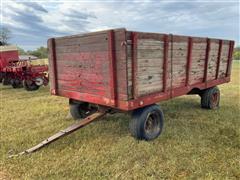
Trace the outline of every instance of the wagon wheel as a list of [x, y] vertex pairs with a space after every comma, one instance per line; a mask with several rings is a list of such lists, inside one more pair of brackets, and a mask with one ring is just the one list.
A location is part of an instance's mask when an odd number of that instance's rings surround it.
[[39, 88], [39, 87], [34, 81], [30, 80], [24, 80], [23, 83], [23, 87], [28, 91], [32, 91], [40, 89]]
[[138, 139], [151, 140], [155, 139], [156, 138], [161, 134], [163, 126], [164, 119], [162, 110], [160, 108], [158, 105], [151, 105], [146, 107], [138, 109], [133, 111], [132, 118], [129, 124], [130, 131], [133, 136]]
[[75, 100], [70, 99], [69, 101], [70, 113], [72, 117], [76, 120], [80, 120], [92, 114], [97, 111], [97, 107], [95, 107], [90, 104], [86, 102], [75, 101]]
[[22, 81], [19, 79], [12, 79], [11, 82], [12, 87], [15, 88], [22, 88], [23, 86]]
[[201, 99], [201, 106], [202, 108], [211, 109], [215, 109], [219, 107], [220, 97], [220, 89], [219, 91], [218, 87], [213, 87], [208, 89], [207, 89], [202, 92]]

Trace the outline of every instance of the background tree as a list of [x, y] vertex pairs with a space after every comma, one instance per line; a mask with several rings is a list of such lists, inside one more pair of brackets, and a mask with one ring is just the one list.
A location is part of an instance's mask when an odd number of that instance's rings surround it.
[[3, 45], [7, 45], [9, 42], [10, 37], [11, 39], [11, 32], [8, 28], [4, 27], [1, 27], [0, 30], [0, 40], [2, 44]]
[[31, 55], [33, 55], [41, 59], [49, 57], [48, 56], [47, 49], [48, 48], [44, 47], [40, 46], [42, 47], [36, 48], [38, 49], [33, 51], [29, 51], [27, 52]]
[[240, 60], [240, 47], [236, 47], [234, 50], [234, 60]]
[[28, 55], [28, 53], [22, 48], [18, 46], [17, 49], [18, 47], [18, 51], [20, 55]]
[[47, 48], [42, 46], [40, 47], [35, 50], [31, 50], [25, 51], [23, 48], [19, 47], [18, 48], [19, 54], [22, 55], [32, 55], [38, 57], [39, 59], [43, 59], [48, 57], [48, 55]]

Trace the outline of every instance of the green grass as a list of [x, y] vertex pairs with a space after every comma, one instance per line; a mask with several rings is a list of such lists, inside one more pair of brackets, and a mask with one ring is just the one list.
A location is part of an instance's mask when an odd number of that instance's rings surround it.
[[240, 107], [240, 62], [234, 62], [231, 83], [220, 85], [221, 95], [220, 109], [213, 111], [201, 109], [199, 96], [184, 96], [160, 103], [165, 115], [165, 124], [163, 134], [152, 142], [138, 141], [131, 137], [128, 128], [129, 116], [122, 114], [109, 115], [68, 136], [63, 138], [33, 154], [9, 159], [7, 154], [16, 153], [32, 146], [61, 129], [73, 123], [72, 119], [67, 118], [68, 112], [68, 99], [60, 97], [50, 96], [48, 88], [41, 88], [36, 92], [28, 92], [22, 89], [13, 89], [7, 86], [1, 86], [1, 121], [0, 152], [1, 156], [0, 165], [0, 179], [106, 179], [161, 179], [165, 178], [172, 179], [240, 179], [240, 117], [239, 113]]

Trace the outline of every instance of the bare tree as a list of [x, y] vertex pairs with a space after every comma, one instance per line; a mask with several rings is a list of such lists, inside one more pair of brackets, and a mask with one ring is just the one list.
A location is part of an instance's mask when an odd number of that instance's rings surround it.
[[11, 37], [11, 32], [8, 28], [4, 27], [1, 27], [0, 30], [0, 44], [4, 45], [8, 44], [9, 40]]

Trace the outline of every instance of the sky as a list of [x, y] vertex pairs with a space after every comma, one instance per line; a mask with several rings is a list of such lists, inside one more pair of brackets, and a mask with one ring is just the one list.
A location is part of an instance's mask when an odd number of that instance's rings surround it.
[[47, 46], [47, 39], [51, 37], [56, 37], [108, 29], [115, 28], [120, 28], [124, 27], [129, 30], [148, 32], [170, 33], [174, 34], [228, 39], [235, 40], [235, 45], [240, 45], [239, 22], [240, 11], [239, 0], [226, 1], [200, 0], [196, 1], [178, 0], [141, 0], [125, 0], [113, 1], [107, 0], [103, 1], [99, 0], [77, 0], [35, 0], [31, 1], [19, 0], [0, 0], [1, 20], [1, 27], [7, 27], [11, 32], [12, 36], [10, 43], [15, 44], [27, 50], [33, 50], [41, 46]]

